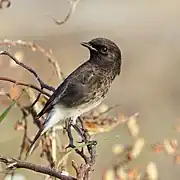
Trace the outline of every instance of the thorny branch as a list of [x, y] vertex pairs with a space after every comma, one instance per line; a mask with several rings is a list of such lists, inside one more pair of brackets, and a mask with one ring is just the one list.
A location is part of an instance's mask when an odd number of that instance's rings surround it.
[[58, 170], [51, 168], [35, 164], [19, 160], [12, 158], [10, 158], [0, 155], [0, 162], [2, 162], [6, 164], [7, 165], [7, 169], [20, 168], [22, 168], [30, 170], [41, 173], [45, 174], [58, 178], [62, 180], [78, 180], [75, 177], [63, 175], [63, 173], [58, 171]]

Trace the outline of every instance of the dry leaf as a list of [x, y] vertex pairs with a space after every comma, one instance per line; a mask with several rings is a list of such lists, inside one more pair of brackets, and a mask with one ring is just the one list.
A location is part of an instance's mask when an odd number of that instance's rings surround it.
[[140, 138], [136, 140], [133, 147], [131, 152], [130, 152], [129, 156], [128, 156], [130, 160], [131, 160], [138, 157], [140, 154], [145, 144], [145, 140], [142, 138]]
[[120, 180], [123, 180], [127, 179], [128, 174], [127, 173], [124, 169], [125, 168], [121, 167], [117, 169], [116, 173], [117, 175]]
[[149, 180], [157, 180], [158, 178], [158, 171], [155, 163], [151, 162], [149, 162], [146, 169], [146, 172]]
[[116, 179], [114, 170], [113, 169], [110, 169], [106, 170], [104, 174], [103, 173], [103, 177], [102, 180], [115, 180]]
[[170, 141], [171, 140], [165, 139], [164, 142], [164, 147], [167, 154], [171, 155], [175, 153], [175, 150]]
[[117, 155], [121, 154], [124, 150], [125, 149], [123, 145], [119, 144], [117, 144], [112, 147], [112, 152], [116, 155]]
[[152, 147], [152, 151], [156, 153], [158, 153], [164, 151], [164, 145], [159, 143], [157, 144], [156, 144]]
[[130, 169], [128, 171], [128, 179], [131, 180], [136, 179], [138, 175], [138, 170], [134, 168]]
[[136, 116], [131, 116], [127, 122], [127, 126], [132, 137], [135, 138], [138, 136], [139, 132], [139, 124], [138, 126]]
[[14, 86], [10, 89], [9, 93], [10, 97], [12, 100], [16, 100], [20, 95], [20, 91], [18, 87], [19, 86]]
[[176, 164], [180, 164], [180, 155], [175, 155], [175, 162]]
[[104, 113], [108, 110], [108, 106], [104, 104], [101, 104], [97, 109], [99, 113], [100, 114]]
[[176, 151], [178, 146], [178, 141], [175, 139], [171, 139], [170, 142], [171, 145], [174, 150]]

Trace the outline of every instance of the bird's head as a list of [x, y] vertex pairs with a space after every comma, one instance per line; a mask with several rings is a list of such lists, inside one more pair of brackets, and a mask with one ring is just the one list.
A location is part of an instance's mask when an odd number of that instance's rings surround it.
[[121, 61], [121, 52], [119, 48], [115, 43], [108, 39], [104, 38], [95, 38], [88, 42], [83, 42], [80, 44], [89, 49], [90, 53], [90, 60], [94, 62], [102, 67], [107, 67], [105, 68], [111, 69], [117, 73], [118, 74], [120, 73]]

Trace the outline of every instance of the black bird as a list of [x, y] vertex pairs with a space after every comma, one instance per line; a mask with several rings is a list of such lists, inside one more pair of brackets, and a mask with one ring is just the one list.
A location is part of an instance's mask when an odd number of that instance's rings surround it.
[[102, 102], [104, 98], [107, 93], [110, 86], [115, 77], [120, 74], [121, 64], [121, 52], [119, 48], [115, 43], [108, 39], [102, 38], [96, 38], [88, 42], [82, 42], [81, 45], [89, 49], [90, 53], [90, 58], [71, 73], [57, 88], [50, 98], [49, 98], [44, 107], [41, 111], [37, 116], [38, 119], [47, 112], [47, 116], [42, 126], [39, 130], [32, 143], [27, 154], [28, 155], [32, 152], [35, 143], [39, 137], [45, 133], [46, 131], [57, 123], [66, 119], [71, 118], [75, 122], [78, 116], [82, 115], [84, 113], [89, 111], [97, 106]]

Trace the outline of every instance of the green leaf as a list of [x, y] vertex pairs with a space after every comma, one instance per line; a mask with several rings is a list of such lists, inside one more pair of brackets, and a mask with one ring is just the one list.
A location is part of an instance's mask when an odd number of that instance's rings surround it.
[[11, 109], [15, 104], [17, 102], [13, 101], [9, 106], [9, 107], [6, 108], [0, 115], [0, 124], [3, 120], [8, 114]]

